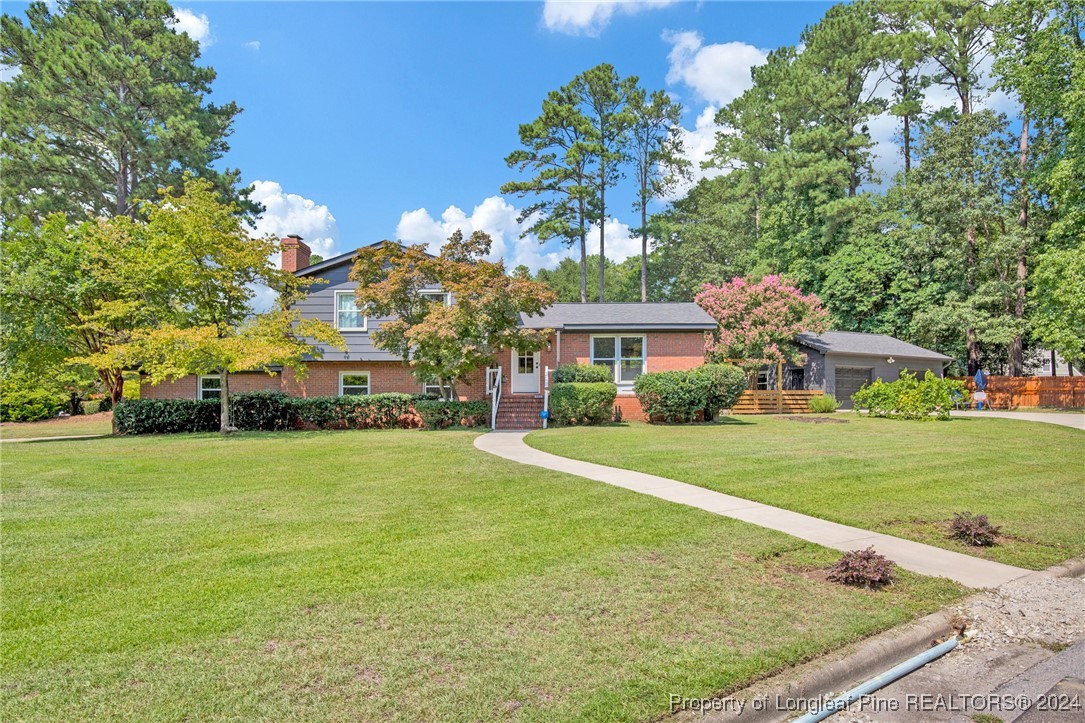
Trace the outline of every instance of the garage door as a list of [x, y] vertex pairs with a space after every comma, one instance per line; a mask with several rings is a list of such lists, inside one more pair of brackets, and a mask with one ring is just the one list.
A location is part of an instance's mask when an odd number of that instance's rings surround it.
[[872, 381], [872, 368], [848, 367], [836, 367], [836, 397], [841, 403], [842, 408], [852, 409], [851, 396], [862, 388], [862, 386]]

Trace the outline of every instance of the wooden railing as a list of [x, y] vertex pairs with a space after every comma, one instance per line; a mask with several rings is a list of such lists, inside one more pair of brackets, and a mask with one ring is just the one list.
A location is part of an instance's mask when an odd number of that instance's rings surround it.
[[[1021, 407], [1085, 408], [1085, 376], [1061, 377], [1044, 376], [1022, 377], [990, 376], [986, 389], [989, 404], [995, 409], [1012, 409]], [[963, 379], [970, 391], [974, 390], [974, 382], [972, 378]]]
[[731, 411], [736, 414], [794, 414], [809, 412], [808, 404], [811, 398], [823, 394], [822, 390], [746, 390]]

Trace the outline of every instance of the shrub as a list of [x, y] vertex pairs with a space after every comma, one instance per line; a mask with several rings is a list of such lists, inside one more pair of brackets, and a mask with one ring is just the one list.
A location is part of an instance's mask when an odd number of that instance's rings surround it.
[[983, 547], [996, 545], [1000, 528], [995, 526], [991, 525], [986, 515], [974, 515], [968, 511], [955, 514], [950, 526], [952, 537], [973, 546]]
[[321, 428], [352, 429], [382, 429], [414, 426], [415, 406], [424, 402], [414, 402], [409, 394], [384, 393], [367, 395], [350, 395], [330, 397], [295, 398], [290, 401], [296, 420]]
[[126, 399], [118, 403], [114, 410], [114, 424], [119, 434], [160, 434], [216, 431], [219, 427], [219, 400], [155, 399], [130, 400]]
[[634, 391], [650, 421], [657, 418], [665, 422], [689, 423], [695, 420], [698, 413], [706, 409], [714, 384], [714, 377], [694, 370], [647, 373], [638, 376], [634, 383]]
[[723, 409], [729, 409], [733, 407], [746, 389], [747, 381], [745, 372], [737, 366], [726, 364], [706, 364], [690, 372], [707, 376], [711, 382], [704, 410], [706, 420], [712, 419]]
[[437, 400], [421, 400], [414, 402], [414, 409], [424, 425], [427, 429], [442, 429], [454, 426], [475, 427], [489, 425], [491, 408], [489, 400], [456, 401], [442, 400]]
[[900, 379], [889, 383], [879, 380], [863, 388], [852, 396], [856, 409], [862, 408], [867, 409], [870, 416], [918, 420], [948, 420], [954, 405], [954, 394], [963, 394], [966, 386], [960, 381], [939, 378], [928, 370], [922, 381], [917, 380], [914, 374], [902, 373]]
[[291, 398], [282, 392], [272, 391], [255, 391], [235, 394], [230, 396], [231, 415], [235, 426], [241, 430], [258, 430], [275, 431], [293, 428], [294, 409]]
[[612, 419], [614, 402], [617, 394], [617, 386], [612, 382], [563, 382], [552, 385], [549, 402], [551, 417], [555, 423], [572, 425], [585, 424], [600, 424]]
[[111, 397], [108, 394], [98, 401], [96, 412], [106, 412], [112, 410], [113, 406]]
[[836, 411], [839, 407], [840, 403], [833, 395], [821, 394], [813, 397], [809, 400], [808, 405], [809, 410], [814, 413], [831, 413]]
[[66, 407], [68, 402], [67, 395], [48, 389], [40, 388], [38, 389], [5, 389], [0, 402], [0, 421], [7, 422], [23, 422], [36, 421], [55, 417], [60, 410]]
[[832, 566], [827, 576], [828, 581], [849, 585], [860, 586], [873, 589], [886, 584], [891, 584], [895, 566], [893, 562], [884, 556], [875, 552], [873, 546], [863, 550], [857, 550], [846, 552], [837, 563]]
[[608, 367], [601, 365], [567, 364], [560, 366], [555, 370], [553, 378], [554, 383], [593, 383], [614, 382], [614, 372]]

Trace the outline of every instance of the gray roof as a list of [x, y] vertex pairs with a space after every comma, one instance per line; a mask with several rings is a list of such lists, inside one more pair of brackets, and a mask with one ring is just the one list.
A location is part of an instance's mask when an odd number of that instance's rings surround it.
[[[352, 263], [357, 255], [358, 249], [341, 254], [297, 270], [294, 273], [295, 276], [306, 276], [326, 270], [340, 265], [346, 263]], [[404, 247], [402, 243], [391, 241], [379, 241], [368, 245], [371, 246], [379, 246], [385, 244], [397, 244]]]
[[821, 352], [871, 356], [926, 359], [950, 361], [951, 357], [911, 344], [887, 335], [856, 332], [830, 331], [819, 334], [804, 332], [797, 335], [796, 342]]
[[710, 330], [716, 327], [715, 321], [695, 303], [631, 303], [556, 303], [536, 316], [521, 315], [521, 325], [526, 328], [537, 329], [611, 331], [677, 330], [691, 331]]

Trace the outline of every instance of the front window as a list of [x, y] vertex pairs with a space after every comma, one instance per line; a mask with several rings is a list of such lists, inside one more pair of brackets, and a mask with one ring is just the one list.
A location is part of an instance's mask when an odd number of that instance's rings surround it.
[[211, 376], [200, 376], [199, 381], [198, 398], [202, 400], [209, 399], [219, 399], [221, 396], [221, 378], [216, 375]]
[[422, 389], [423, 394], [430, 394], [439, 396], [443, 396], [443, 389], [439, 383], [434, 380], [429, 380], [431, 381], [423, 382]]
[[368, 372], [341, 372], [339, 376], [339, 395], [366, 395], [370, 394], [370, 376]]
[[629, 385], [641, 374], [645, 372], [645, 339], [641, 336], [594, 336], [592, 340], [591, 364], [609, 367], [612, 371], [616, 383]]
[[444, 305], [450, 305], [450, 296], [446, 291], [432, 290], [427, 290], [419, 292], [419, 297]]
[[365, 331], [367, 327], [367, 319], [356, 303], [355, 296], [352, 292], [336, 292], [335, 296], [336, 304], [336, 313], [335, 324], [336, 328], [342, 331]]

